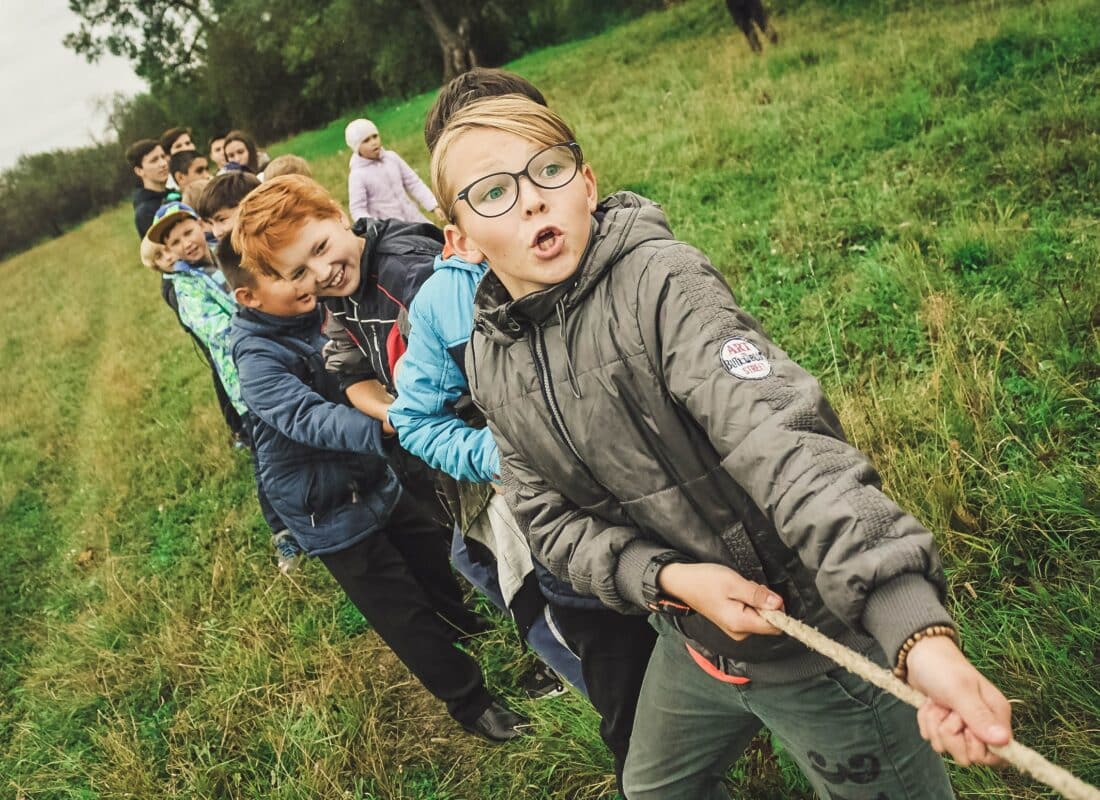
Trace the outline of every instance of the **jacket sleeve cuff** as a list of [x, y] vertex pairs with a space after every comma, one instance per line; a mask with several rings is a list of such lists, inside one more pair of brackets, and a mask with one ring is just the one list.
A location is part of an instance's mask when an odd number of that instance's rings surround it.
[[339, 386], [342, 392], [346, 392], [349, 387], [363, 381], [372, 379], [376, 376], [372, 373], [363, 372], [361, 373], [351, 373], [339, 375]]
[[633, 540], [620, 552], [614, 577], [616, 590], [625, 602], [646, 610], [646, 603], [643, 591], [643, 577], [651, 561], [658, 557], [679, 556], [679, 552], [641, 538]]
[[890, 664], [894, 664], [901, 648], [907, 639], [915, 633], [935, 625], [955, 626], [951, 617], [940, 601], [937, 588], [919, 573], [906, 573], [893, 579], [874, 590], [866, 599], [862, 621], [865, 628], [881, 646]]

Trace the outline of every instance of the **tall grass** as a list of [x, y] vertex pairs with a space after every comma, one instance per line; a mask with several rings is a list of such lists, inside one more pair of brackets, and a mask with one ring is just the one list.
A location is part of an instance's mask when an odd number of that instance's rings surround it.
[[[1097, 227], [1100, 138], [1100, 8], [1088, 1], [883, 4], [874, 14], [848, 3], [797, 3], [777, 19], [782, 45], [754, 59], [717, 2], [693, 0], [587, 40], [542, 51], [515, 63], [574, 125], [605, 191], [629, 187], [663, 203], [678, 236], [703, 248], [781, 345], [822, 378], [854, 441], [872, 455], [890, 492], [935, 530], [948, 569], [952, 605], [969, 655], [1014, 699], [1019, 737], [1092, 782], [1100, 782], [1098, 485], [1100, 481], [1100, 238]], [[514, 688], [524, 664], [504, 626], [477, 649], [493, 687], [536, 719], [536, 734], [520, 744], [493, 747], [465, 737], [398, 664], [316, 564], [288, 579], [277, 576], [254, 499], [247, 457], [231, 451], [210, 394], [208, 374], [137, 261], [130, 209], [121, 208], [0, 265], [0, 571], [0, 798], [597, 798], [613, 788], [592, 711], [576, 696], [527, 705]], [[741, 798], [809, 798], [809, 790], [781, 752], [762, 739], [730, 776]], [[387, 143], [427, 175], [420, 129], [430, 95], [368, 110]], [[319, 178], [343, 198], [346, 164], [341, 121], [272, 149], [309, 157]], [[961, 798], [1041, 798], [1047, 793], [1013, 773], [953, 769]]]

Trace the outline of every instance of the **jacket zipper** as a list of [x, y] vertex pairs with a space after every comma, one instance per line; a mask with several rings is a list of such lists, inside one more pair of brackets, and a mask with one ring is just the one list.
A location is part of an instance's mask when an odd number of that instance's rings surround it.
[[381, 342], [379, 338], [378, 331], [376, 326], [372, 326], [371, 331], [374, 340], [375, 350], [378, 360], [378, 374], [380, 382], [387, 387], [391, 382], [384, 365], [383, 353], [381, 347]]
[[577, 460], [588, 469], [585, 463], [567, 430], [564, 419], [556, 400], [552, 387], [543, 329], [540, 325], [534, 325], [536, 334], [532, 339], [532, 348], [539, 374], [542, 393], [551, 415], [552, 422], [555, 428]]

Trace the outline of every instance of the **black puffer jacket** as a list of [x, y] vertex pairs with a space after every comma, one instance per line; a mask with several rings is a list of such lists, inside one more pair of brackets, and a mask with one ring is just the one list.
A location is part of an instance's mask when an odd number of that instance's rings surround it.
[[328, 297], [320, 299], [331, 313], [325, 332], [331, 340], [325, 349], [326, 368], [340, 376], [342, 389], [366, 379], [377, 379], [395, 396], [392, 366], [405, 349], [408, 335], [401, 330], [407, 323], [408, 307], [422, 284], [433, 274], [435, 257], [442, 251], [442, 232], [432, 224], [362, 218], [355, 223], [352, 231], [367, 241], [361, 259], [361, 280], [358, 288], [350, 297]]
[[[473, 395], [499, 442], [508, 498], [529, 525], [532, 552], [555, 574], [623, 612], [643, 608], [643, 576], [656, 557], [724, 564], [782, 594], [788, 611], [852, 646], [868, 649], [870, 633], [892, 658], [906, 637], [928, 625], [951, 623], [940, 602], [944, 581], [930, 532], [880, 492], [877, 475], [866, 458], [848, 444], [816, 380], [781, 351], [735, 303], [723, 279], [697, 250], [673, 240], [658, 206], [624, 192], [601, 202], [594, 219], [592, 238], [573, 280], [513, 302], [491, 271], [478, 287], [475, 330], [467, 359]], [[790, 638], [753, 636], [736, 643], [699, 614], [684, 619], [682, 631], [711, 654], [724, 656], [730, 670], [761, 681], [786, 682], [831, 668]]]

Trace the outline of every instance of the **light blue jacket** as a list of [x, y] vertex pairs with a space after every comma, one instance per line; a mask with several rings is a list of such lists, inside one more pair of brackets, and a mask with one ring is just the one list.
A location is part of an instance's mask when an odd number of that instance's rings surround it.
[[409, 309], [410, 335], [396, 381], [398, 396], [388, 413], [390, 423], [396, 429], [402, 446], [425, 462], [457, 479], [481, 483], [494, 480], [499, 472], [499, 453], [489, 429], [471, 427], [457, 415], [455, 405], [462, 396], [470, 394], [463, 367], [466, 344], [472, 332], [475, 289], [487, 269], [486, 263], [474, 265], [453, 256], [447, 259], [436, 257], [433, 274], [423, 283]]

